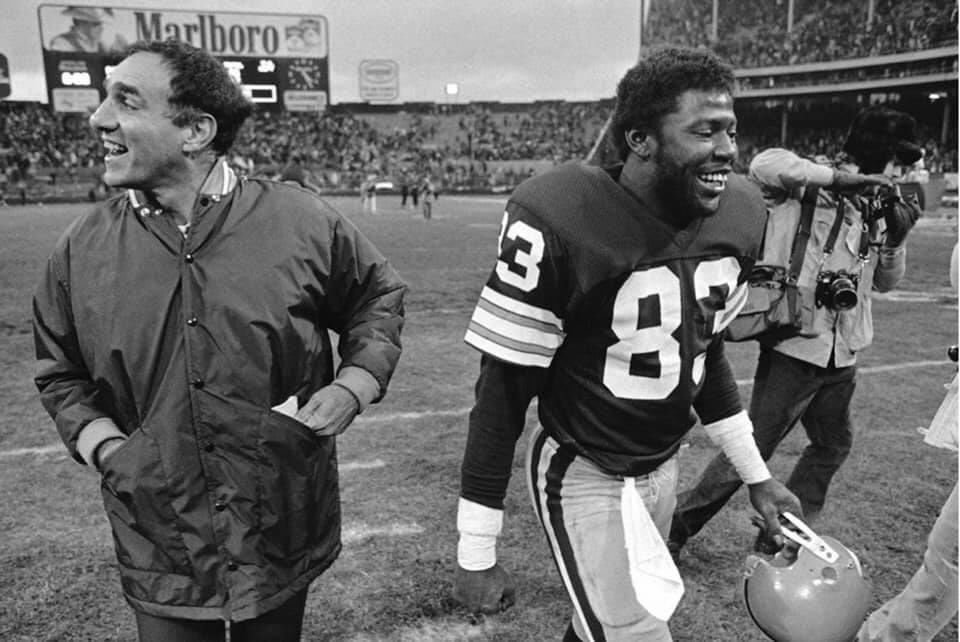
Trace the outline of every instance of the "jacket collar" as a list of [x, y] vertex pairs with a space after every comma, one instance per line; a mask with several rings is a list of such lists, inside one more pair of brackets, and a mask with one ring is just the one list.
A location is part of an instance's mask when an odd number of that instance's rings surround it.
[[[209, 196], [216, 202], [234, 190], [239, 180], [235, 172], [229, 165], [225, 157], [219, 157], [214, 164], [200, 188], [199, 194]], [[160, 214], [164, 211], [159, 208], [152, 208], [143, 192], [139, 190], [128, 189], [127, 194], [128, 200], [135, 211], [142, 216], [155, 216]]]

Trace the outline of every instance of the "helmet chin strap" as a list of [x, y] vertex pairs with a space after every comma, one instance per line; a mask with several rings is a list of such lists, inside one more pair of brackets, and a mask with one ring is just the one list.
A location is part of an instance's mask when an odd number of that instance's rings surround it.
[[781, 534], [806, 549], [825, 562], [832, 564], [839, 559], [839, 554], [807, 525], [789, 511], [781, 514], [783, 519], [790, 523], [790, 528], [785, 524]]

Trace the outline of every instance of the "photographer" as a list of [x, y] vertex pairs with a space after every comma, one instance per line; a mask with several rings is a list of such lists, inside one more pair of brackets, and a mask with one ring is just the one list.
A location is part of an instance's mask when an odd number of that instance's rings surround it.
[[[915, 198], [905, 200], [890, 179], [901, 165], [908, 167], [922, 156], [914, 136], [915, 120], [909, 115], [882, 106], [866, 108], [857, 115], [850, 128], [842, 155], [835, 167], [822, 166], [782, 149], [769, 149], [755, 156], [748, 174], [762, 189], [769, 213], [765, 237], [766, 253], [774, 246], [785, 248], [782, 256], [787, 256], [800, 220], [802, 195], [809, 184], [821, 188], [797, 285], [807, 319], [802, 335], [784, 339], [761, 337], [750, 410], [756, 444], [766, 460], [801, 419], [810, 442], [796, 464], [786, 485], [801, 501], [807, 523], [814, 523], [823, 506], [828, 485], [850, 451], [854, 434], [849, 409], [855, 386], [856, 354], [871, 344], [873, 332], [870, 291], [890, 291], [905, 274], [905, 238], [921, 213]], [[730, 462], [720, 453], [710, 462], [693, 487], [679, 495], [668, 544], [675, 558], [689, 537], [695, 535], [727, 502], [741, 484]], [[778, 547], [761, 531], [753, 547], [759, 552], [774, 553]]]

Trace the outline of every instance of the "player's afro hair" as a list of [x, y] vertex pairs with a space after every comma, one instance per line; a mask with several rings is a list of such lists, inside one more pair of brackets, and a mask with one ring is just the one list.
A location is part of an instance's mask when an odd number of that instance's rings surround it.
[[233, 80], [220, 61], [206, 51], [180, 41], [169, 39], [164, 41], [143, 41], [132, 44], [126, 51], [125, 57], [140, 52], [156, 53], [162, 57], [172, 70], [170, 104], [174, 111], [173, 122], [179, 127], [194, 121], [200, 113], [210, 114], [217, 122], [217, 131], [210, 148], [218, 155], [226, 153], [232, 145], [240, 128], [253, 111], [253, 104], [243, 95], [240, 85]]
[[911, 165], [922, 157], [922, 149], [916, 142], [917, 138], [915, 133], [916, 121], [911, 115], [882, 105], [868, 107], [859, 112], [851, 124], [843, 150], [853, 158], [865, 173], [876, 173], [882, 171], [887, 162], [895, 158], [905, 165]]
[[635, 129], [645, 132], [652, 132], [658, 127], [663, 116], [677, 109], [679, 96], [689, 90], [720, 90], [734, 94], [735, 80], [732, 68], [712, 52], [705, 49], [690, 49], [670, 46], [652, 49], [641, 58], [637, 65], [628, 70], [618, 84], [615, 110], [610, 131], [621, 160], [625, 160], [629, 151], [625, 138], [625, 132]]

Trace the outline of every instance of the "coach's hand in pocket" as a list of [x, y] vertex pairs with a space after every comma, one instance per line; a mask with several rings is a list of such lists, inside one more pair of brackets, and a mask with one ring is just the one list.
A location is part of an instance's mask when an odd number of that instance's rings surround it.
[[344, 432], [359, 412], [359, 403], [355, 395], [343, 385], [334, 383], [318, 390], [296, 414], [296, 419], [309, 427], [319, 436], [328, 437], [337, 435]]

